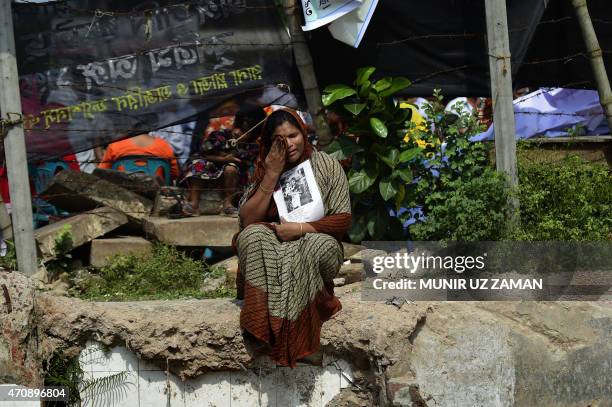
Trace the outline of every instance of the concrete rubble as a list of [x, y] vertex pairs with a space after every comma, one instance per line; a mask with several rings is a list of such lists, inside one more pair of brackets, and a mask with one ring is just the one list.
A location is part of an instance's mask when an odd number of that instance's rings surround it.
[[91, 242], [90, 259], [90, 265], [94, 267], [104, 267], [112, 257], [119, 254], [123, 255], [134, 254], [146, 254], [151, 253], [153, 245], [152, 243], [141, 237], [131, 236], [121, 236], [114, 238], [108, 238], [96, 239]]
[[58, 173], [50, 184], [41, 195], [48, 201], [59, 208], [72, 212], [88, 210], [102, 206], [107, 206], [123, 213], [133, 222], [140, 225], [143, 219], [151, 214], [152, 206], [152, 201], [115, 184], [88, 173], [65, 170]]
[[73, 248], [78, 247], [110, 232], [127, 223], [128, 219], [126, 215], [110, 207], [102, 207], [78, 214], [35, 230], [35, 237], [42, 260], [48, 260], [53, 258], [59, 253], [56, 253], [56, 241], [61, 234], [65, 232], [70, 236]]
[[180, 219], [170, 219], [159, 217], [150, 217], [144, 220], [143, 228], [147, 235], [153, 237], [163, 243], [178, 246], [187, 246], [191, 247], [196, 246], [231, 246], [233, 235], [238, 232], [238, 219], [234, 217], [223, 216], [219, 215], [208, 216], [191, 217]]
[[[439, 406], [475, 405], [558, 406], [603, 406], [612, 404], [611, 344], [609, 339], [612, 332], [612, 302], [409, 302], [400, 307], [362, 300], [358, 283], [336, 289], [344, 309], [323, 327], [321, 339], [322, 351], [321, 364], [341, 358], [351, 361], [354, 374], [353, 387], [336, 398], [330, 405]], [[41, 383], [43, 361], [60, 349], [68, 356], [76, 356], [90, 338], [109, 346], [124, 345], [141, 358], [171, 371], [184, 380], [212, 371], [236, 371], [253, 367], [257, 355], [243, 339], [238, 322], [240, 309], [236, 302], [228, 299], [110, 303], [94, 303], [36, 292], [27, 278], [15, 273], [2, 273], [0, 279], [5, 295], [0, 300], [0, 324], [4, 332], [0, 344], [0, 378], [22, 384], [36, 385]]]
[[135, 193], [151, 200], [155, 199], [157, 192], [161, 187], [155, 177], [142, 173], [127, 173], [122, 171], [98, 168], [93, 171], [93, 175], [99, 178], [110, 182], [120, 187]]

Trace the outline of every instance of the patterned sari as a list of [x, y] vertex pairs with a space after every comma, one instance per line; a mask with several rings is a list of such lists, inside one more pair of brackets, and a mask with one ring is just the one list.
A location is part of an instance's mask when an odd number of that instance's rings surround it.
[[[299, 359], [319, 350], [321, 325], [341, 309], [341, 304], [333, 292], [333, 281], [343, 261], [343, 249], [339, 240], [350, 227], [351, 211], [347, 178], [340, 164], [325, 153], [312, 151], [310, 158], [316, 181], [324, 203], [325, 215], [321, 220], [308, 223], [318, 232], [306, 234], [298, 240], [283, 242], [278, 239], [274, 231], [274, 225], [269, 222], [279, 222], [277, 209], [272, 198], [265, 221], [242, 228], [235, 241], [239, 260], [239, 270], [237, 282], [239, 298], [245, 298], [240, 318], [241, 327], [255, 337], [269, 346], [272, 359], [279, 365], [294, 367]], [[241, 207], [257, 189], [259, 183], [254, 183], [247, 190], [241, 202]]]

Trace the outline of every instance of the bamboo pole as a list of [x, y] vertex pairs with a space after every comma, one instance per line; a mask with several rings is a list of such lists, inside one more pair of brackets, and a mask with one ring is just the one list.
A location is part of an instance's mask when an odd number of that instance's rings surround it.
[[318, 137], [319, 145], [325, 146], [331, 143], [333, 137], [326, 121], [321, 100], [321, 95], [314, 71], [311, 55], [306, 42], [305, 37], [299, 23], [298, 16], [295, 14], [302, 9], [296, 4], [296, 0], [284, 0], [283, 4], [291, 39], [295, 61], [298, 69], [304, 90], [309, 111], [314, 119]]
[[588, 52], [593, 73], [596, 83], [601, 104], [605, 113], [609, 129], [612, 133], [612, 92], [602, 55], [603, 54], [598, 41], [587, 6], [587, 0], [572, 0], [572, 4], [575, 9], [577, 18], [580, 26], [585, 43]]

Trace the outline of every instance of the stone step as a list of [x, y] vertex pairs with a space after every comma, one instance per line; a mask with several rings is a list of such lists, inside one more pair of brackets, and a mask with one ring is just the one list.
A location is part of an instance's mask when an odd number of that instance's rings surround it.
[[102, 207], [73, 216], [35, 230], [35, 237], [42, 260], [48, 260], [53, 258], [57, 255], [56, 250], [56, 239], [60, 237], [64, 232], [68, 233], [72, 241], [72, 247], [75, 248], [104, 235], [124, 224], [128, 223], [128, 219], [126, 215], [109, 207]]
[[131, 254], [147, 254], [152, 252], [152, 243], [141, 237], [125, 236], [114, 238], [96, 239], [91, 242], [90, 261], [90, 265], [98, 268], [105, 266], [114, 255], [120, 254], [124, 255]]
[[191, 217], [180, 219], [169, 219], [161, 217], [150, 217], [145, 219], [143, 223], [143, 228], [147, 235], [155, 238], [162, 243], [178, 246], [190, 246], [194, 247], [213, 246], [231, 246], [233, 235], [239, 231], [238, 218], [218, 215]]

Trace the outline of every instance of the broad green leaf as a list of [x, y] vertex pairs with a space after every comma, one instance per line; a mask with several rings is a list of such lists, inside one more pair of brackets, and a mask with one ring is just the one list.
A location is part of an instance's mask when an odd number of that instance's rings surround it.
[[402, 179], [403, 181], [407, 183], [411, 182], [413, 178], [413, 174], [411, 169], [409, 168], [406, 168], [402, 169], [397, 169], [392, 173], [393, 177], [398, 178], [398, 177]]
[[363, 110], [366, 106], [366, 104], [358, 103], [350, 103], [348, 104], [344, 104], [344, 108], [355, 116], [359, 115]]
[[376, 152], [377, 156], [386, 164], [392, 169], [394, 169], [398, 163], [399, 156], [399, 152], [397, 149], [393, 148], [389, 148], [380, 152]]
[[381, 79], [374, 83], [373, 87], [377, 92], [381, 92], [390, 87], [391, 87], [392, 83], [392, 79], [390, 77], [386, 77]]
[[370, 91], [371, 86], [371, 82], [370, 81], [366, 81], [360, 85], [359, 88], [359, 96], [362, 98], [366, 98], [368, 95]]
[[360, 68], [357, 70], [356, 83], [355, 81], [356, 86], [360, 86], [364, 84], [366, 82], [376, 69], [375, 67], [362, 67], [364, 68]]
[[382, 238], [387, 228], [387, 225], [389, 220], [389, 216], [387, 212], [384, 207], [380, 207], [368, 218], [367, 227], [368, 231], [370, 235], [374, 240], [378, 240]]
[[393, 122], [397, 124], [403, 123], [409, 121], [411, 118], [412, 114], [412, 110], [410, 109], [398, 109], [398, 110], [394, 116]]
[[379, 119], [373, 116], [370, 120], [370, 124], [376, 135], [382, 138], [386, 138], [388, 134], [388, 132], [387, 128], [383, 122]]
[[330, 93], [337, 90], [344, 89], [352, 89], [351, 87], [343, 84], [331, 84], [333, 85], [328, 85], [323, 91], [323, 93]]
[[343, 160], [348, 158], [359, 152], [363, 151], [363, 148], [356, 143], [352, 140], [345, 137], [341, 137], [332, 142], [325, 150], [332, 158], [339, 160]]
[[398, 191], [394, 199], [396, 212], [400, 208], [405, 197], [406, 193], [406, 188], [404, 184], [400, 184], [398, 188]]
[[329, 93], [324, 94], [322, 97], [322, 101], [324, 106], [328, 106], [335, 102], [335, 101], [340, 100], [353, 95], [357, 93], [354, 89], [347, 87], [341, 88], [334, 90]]
[[395, 77], [392, 81], [391, 86], [386, 89], [380, 93], [380, 96], [384, 97], [393, 95], [395, 93], [408, 87], [412, 84], [411, 81], [403, 77]]
[[379, 190], [381, 195], [385, 201], [386, 201], [395, 196], [398, 191], [390, 177], [385, 177], [380, 181], [379, 186]]
[[399, 156], [399, 162], [401, 163], [405, 163], [410, 161], [419, 155], [419, 154], [422, 150], [421, 148], [417, 147], [414, 148], [402, 151]]
[[370, 186], [374, 184], [377, 174], [372, 171], [360, 170], [352, 175], [349, 181], [349, 186], [350, 192], [357, 194], [361, 193], [367, 190]]

